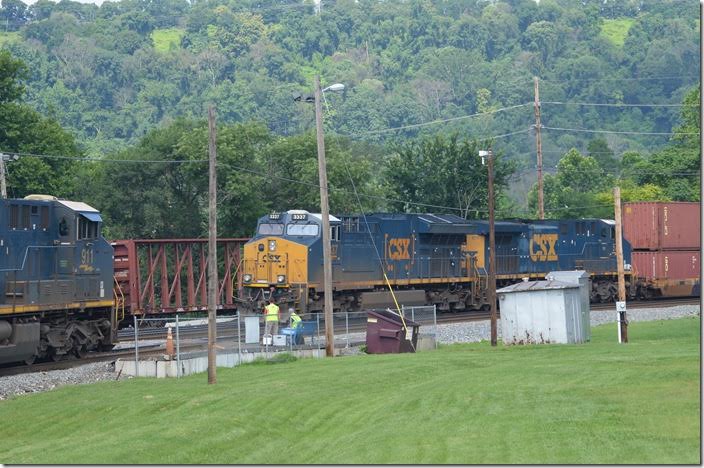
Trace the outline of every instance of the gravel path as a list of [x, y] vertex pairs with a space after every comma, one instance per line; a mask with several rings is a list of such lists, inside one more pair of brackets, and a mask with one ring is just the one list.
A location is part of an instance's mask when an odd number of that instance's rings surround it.
[[[40, 392], [50, 390], [63, 385], [91, 383], [104, 380], [116, 380], [113, 363], [92, 363], [70, 369], [2, 377], [0, 379], [0, 400], [4, 400], [14, 395]], [[437, 341], [444, 344], [453, 343], [476, 342], [490, 339], [490, 321], [484, 321], [439, 325]], [[628, 311], [628, 318], [629, 322], [673, 319], [677, 318], [700, 315], [699, 305], [682, 305], [660, 309], [634, 309]], [[591, 325], [595, 326], [616, 321], [616, 311], [591, 311]], [[357, 351], [351, 348], [341, 354], [353, 354]], [[501, 338], [501, 325], [499, 320], [498, 335]], [[120, 375], [120, 381], [129, 377]], [[359, 338], [364, 339], [362, 333]]]

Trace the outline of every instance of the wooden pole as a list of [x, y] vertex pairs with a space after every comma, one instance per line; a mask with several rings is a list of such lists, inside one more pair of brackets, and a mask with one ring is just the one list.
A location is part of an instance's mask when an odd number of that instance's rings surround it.
[[489, 277], [489, 300], [491, 309], [491, 346], [497, 346], [497, 312], [496, 289], [496, 272], [495, 239], [495, 233], [494, 190], [493, 186], [494, 172], [493, 152], [489, 149], [488, 156], [488, 196], [489, 218], [489, 244], [490, 254]]
[[536, 123], [536, 137], [537, 159], [538, 194], [538, 201], [539, 219], [544, 220], [544, 201], [543, 184], [542, 161], [541, 125], [541, 116], [539, 92], [539, 78], [534, 76], [534, 108]]
[[617, 309], [619, 324], [619, 342], [624, 343], [628, 342], [627, 328], [626, 299], [622, 238], [622, 225], [621, 206], [620, 187], [615, 187], [613, 192], [614, 196], [615, 224], [615, 245], [617, 266], [618, 282], [618, 296]]
[[208, 112], [209, 146], [209, 231], [208, 254], [208, 294], [207, 298], [208, 316], [208, 384], [215, 384], [217, 380], [216, 373], [216, 306], [218, 285], [217, 272], [217, 251], [216, 234], [217, 230], [216, 213], [216, 187], [217, 183], [216, 172], [216, 136], [215, 113], [214, 108], [210, 106]]
[[3, 200], [7, 198], [6, 178], [5, 163], [5, 154], [0, 153], [0, 196]]
[[324, 312], [326, 347], [326, 356], [334, 357], [333, 307], [331, 251], [328, 191], [322, 115], [320, 78], [316, 74], [314, 83], [315, 87], [315, 110], [316, 120], [320, 194], [321, 204], [324, 275]]

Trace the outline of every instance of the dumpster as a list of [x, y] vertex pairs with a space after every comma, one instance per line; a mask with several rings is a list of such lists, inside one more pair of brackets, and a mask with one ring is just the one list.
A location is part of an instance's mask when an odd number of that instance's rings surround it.
[[371, 354], [394, 353], [415, 352], [417, 345], [419, 324], [408, 319], [390, 310], [384, 311], [368, 311], [366, 342], [367, 352]]

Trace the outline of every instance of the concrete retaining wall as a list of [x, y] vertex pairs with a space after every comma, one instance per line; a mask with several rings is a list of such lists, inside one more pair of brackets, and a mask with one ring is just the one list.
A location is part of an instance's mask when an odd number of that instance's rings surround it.
[[[138, 363], [139, 377], [154, 377], [158, 378], [177, 377], [177, 360], [140, 360]], [[258, 358], [270, 358], [278, 354], [273, 352], [266, 353], [262, 352], [250, 352], [241, 354], [233, 353], [219, 353], [216, 357], [216, 367], [234, 367], [242, 363], [251, 362]], [[208, 363], [207, 355], [180, 359], [181, 371], [180, 375], [183, 376], [207, 371]], [[135, 360], [128, 360], [118, 359], [115, 364], [115, 372], [131, 376], [137, 376]], [[320, 358], [325, 356], [325, 349], [308, 349], [304, 350], [294, 350], [291, 354], [299, 358], [315, 357]]]

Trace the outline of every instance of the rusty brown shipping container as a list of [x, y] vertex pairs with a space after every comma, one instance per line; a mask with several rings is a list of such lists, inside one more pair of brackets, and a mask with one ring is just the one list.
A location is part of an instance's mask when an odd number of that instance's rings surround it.
[[700, 277], [699, 251], [634, 251], [632, 254], [632, 266], [633, 274], [638, 277], [650, 280], [658, 279], [665, 280], [674, 280], [697, 279]]
[[700, 228], [701, 208], [699, 203], [693, 202], [633, 202], [624, 204], [623, 215], [623, 226], [624, 238], [630, 243], [633, 250], [692, 250], [700, 248]]

